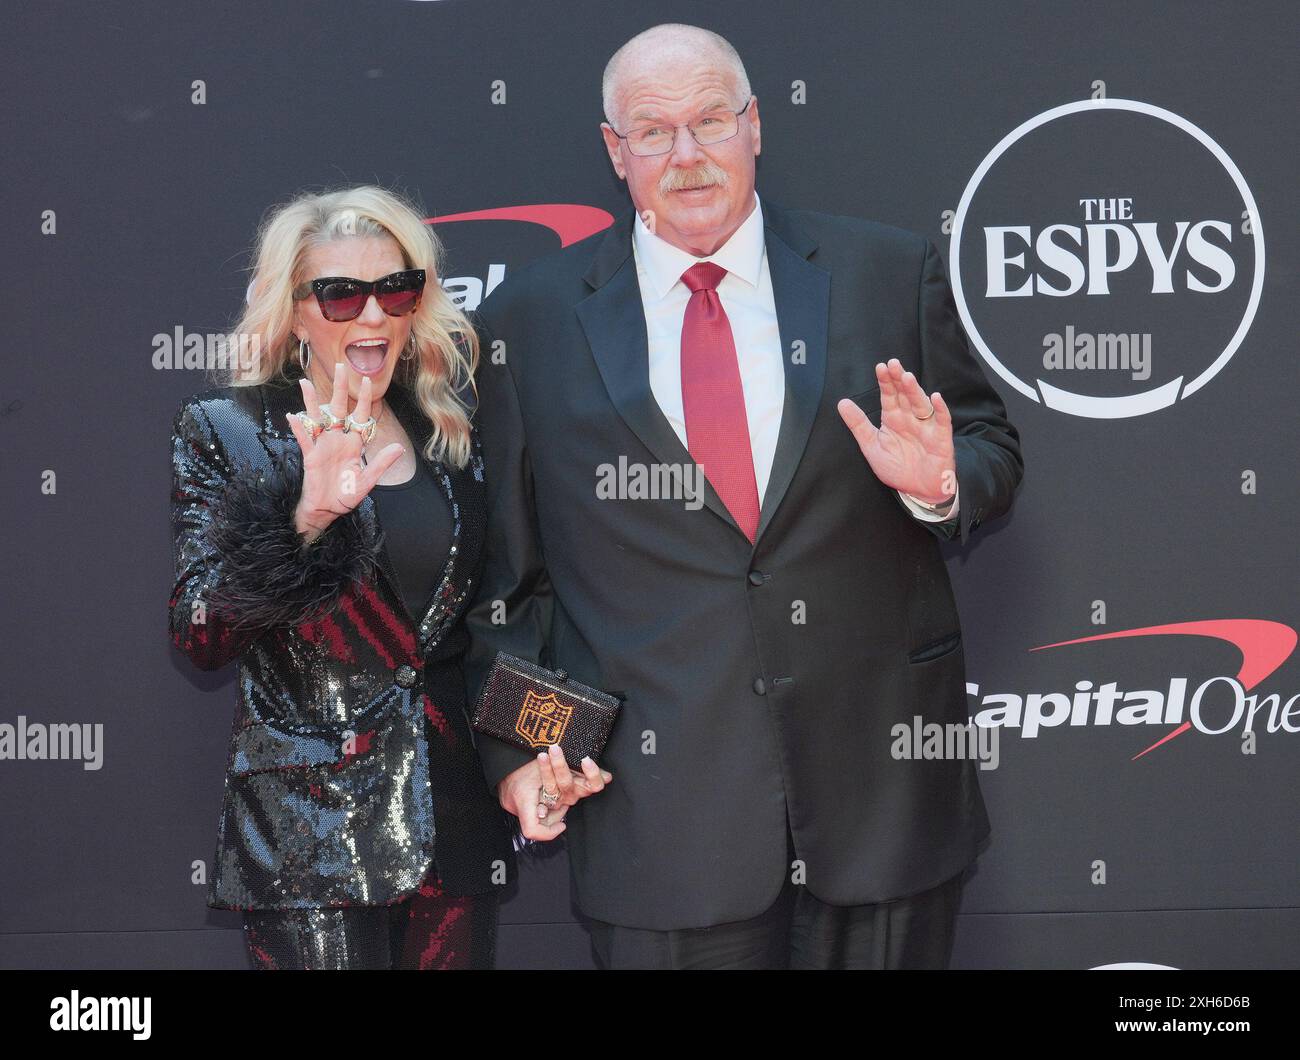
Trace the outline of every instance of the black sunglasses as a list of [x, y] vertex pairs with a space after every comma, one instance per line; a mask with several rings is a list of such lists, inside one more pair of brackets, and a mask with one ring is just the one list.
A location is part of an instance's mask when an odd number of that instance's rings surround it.
[[314, 293], [324, 317], [331, 322], [351, 321], [359, 316], [373, 292], [380, 307], [387, 315], [397, 317], [411, 313], [418, 305], [426, 280], [425, 269], [408, 269], [369, 282], [347, 277], [323, 277], [302, 284], [294, 290], [294, 298], [301, 300]]

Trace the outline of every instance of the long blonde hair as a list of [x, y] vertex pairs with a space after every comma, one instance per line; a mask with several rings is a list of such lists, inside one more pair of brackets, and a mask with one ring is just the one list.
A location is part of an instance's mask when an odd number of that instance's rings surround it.
[[428, 278], [421, 302], [411, 319], [415, 355], [399, 360], [392, 381], [408, 388], [432, 425], [432, 435], [423, 450], [426, 457], [463, 468], [471, 457], [470, 410], [458, 393], [467, 384], [477, 393], [474, 383], [480, 348], [473, 325], [444, 291], [440, 282], [444, 253], [440, 241], [406, 197], [375, 185], [361, 185], [320, 193], [302, 193], [289, 202], [270, 209], [259, 227], [247, 305], [233, 331], [237, 336], [256, 337], [260, 354], [246, 366], [232, 364], [228, 383], [239, 387], [295, 378], [284, 371], [299, 347], [293, 329], [293, 289], [313, 277], [305, 275], [306, 257], [312, 249], [332, 241], [355, 236], [392, 236], [402, 249], [406, 268], [425, 269]]

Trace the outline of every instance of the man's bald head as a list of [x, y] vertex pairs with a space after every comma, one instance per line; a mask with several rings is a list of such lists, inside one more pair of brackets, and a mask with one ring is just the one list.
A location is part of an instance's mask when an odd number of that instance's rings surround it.
[[[645, 226], [656, 236], [699, 257], [711, 254], [734, 233], [755, 207], [755, 160], [761, 149], [761, 127], [757, 102], [738, 54], [722, 36], [699, 27], [665, 23], [642, 32], [623, 45], [607, 63], [602, 86], [607, 121], [601, 123], [601, 134], [616, 175], [627, 182], [630, 197]], [[658, 130], [648, 152], [646, 130]]]
[[628, 82], [636, 79], [653, 69], [697, 65], [703, 62], [727, 72], [734, 81], [736, 109], [749, 99], [751, 88], [743, 63], [735, 49], [723, 36], [700, 27], [675, 23], [665, 23], [649, 28], [630, 39], [616, 51], [607, 64], [602, 79], [602, 103], [606, 122], [620, 130], [625, 126], [624, 103]]

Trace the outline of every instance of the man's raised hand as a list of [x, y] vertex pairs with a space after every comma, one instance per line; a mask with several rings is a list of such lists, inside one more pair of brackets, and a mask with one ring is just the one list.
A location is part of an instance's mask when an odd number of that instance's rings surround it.
[[883, 484], [929, 503], [938, 504], [955, 496], [957, 483], [951, 412], [938, 390], [928, 398], [911, 372], [903, 370], [898, 358], [893, 358], [886, 364], [877, 362], [875, 369], [881, 392], [881, 425], [878, 429], [856, 403], [845, 397], [836, 407], [875, 474]]

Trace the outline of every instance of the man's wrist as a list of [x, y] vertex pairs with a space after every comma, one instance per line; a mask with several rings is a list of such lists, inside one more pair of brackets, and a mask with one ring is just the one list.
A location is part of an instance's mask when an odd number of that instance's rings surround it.
[[955, 492], [938, 501], [931, 501], [913, 494], [904, 491], [905, 495], [919, 505], [931, 511], [938, 513], [951, 506], [956, 496]]

